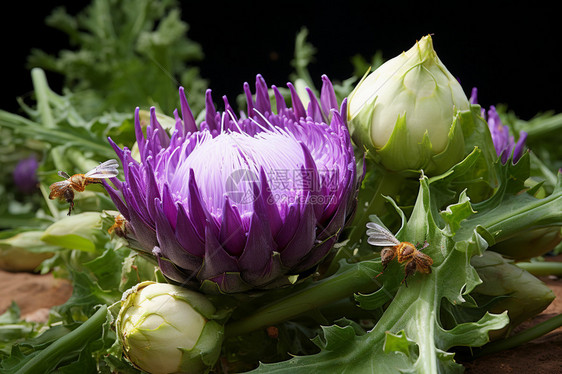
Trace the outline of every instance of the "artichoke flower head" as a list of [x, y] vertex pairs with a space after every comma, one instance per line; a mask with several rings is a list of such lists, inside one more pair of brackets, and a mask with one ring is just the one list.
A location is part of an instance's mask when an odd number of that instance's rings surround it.
[[[310, 275], [327, 256], [354, 210], [359, 181], [357, 175], [353, 148], [345, 119], [345, 100], [339, 108], [330, 79], [323, 75], [320, 99], [308, 88], [306, 109], [293, 84], [288, 83], [293, 107], [288, 107], [279, 90], [274, 86], [269, 90], [262, 76], [257, 75], [255, 95], [246, 82], [244, 89], [247, 100], [247, 112], [237, 115], [224, 96], [224, 112], [217, 111], [209, 89], [206, 94], [205, 120], [197, 125], [181, 88], [180, 95], [182, 118], [175, 112], [175, 126], [170, 136], [162, 127], [153, 107], [150, 113], [150, 122], [144, 136], [137, 108], [135, 124], [139, 158], [134, 160], [130, 149], [111, 143], [123, 165], [125, 180], [112, 179], [113, 187], [106, 183], [106, 189], [126, 221], [126, 231], [131, 246], [156, 259], [164, 275], [170, 280], [192, 288], [200, 288], [207, 292], [235, 293], [255, 289], [269, 289], [291, 284], [300, 276]], [[270, 92], [274, 98], [275, 106], [271, 103]]]

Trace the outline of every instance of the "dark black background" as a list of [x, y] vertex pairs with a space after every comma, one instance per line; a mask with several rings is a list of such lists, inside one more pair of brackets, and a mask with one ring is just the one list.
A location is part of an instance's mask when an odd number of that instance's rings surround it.
[[[442, 61], [461, 82], [468, 95], [472, 86], [478, 86], [480, 103], [486, 106], [504, 102], [521, 117], [527, 119], [539, 112], [550, 110], [562, 112], [560, 58], [562, 16], [552, 3], [503, 1], [491, 2], [421, 2], [379, 1], [363, 2], [343, 1], [227, 2], [205, 1], [182, 1], [182, 16], [190, 25], [188, 36], [202, 45], [206, 59], [200, 64], [202, 77], [209, 79], [216, 98], [226, 94], [231, 98], [240, 92], [244, 81], [253, 82], [257, 73], [261, 73], [269, 84], [284, 85], [293, 68], [289, 65], [293, 55], [295, 36], [302, 26], [309, 28], [309, 41], [318, 49], [315, 61], [310, 67], [312, 76], [319, 82], [322, 73], [335, 80], [344, 80], [354, 71], [349, 59], [356, 53], [370, 58], [380, 48], [384, 58], [390, 58], [411, 47], [416, 40], [429, 33], [433, 34], [434, 46]], [[10, 2], [11, 10], [4, 9], [0, 27], [2, 42], [2, 110], [19, 111], [15, 97], [29, 95], [32, 87], [25, 61], [32, 47], [53, 53], [70, 47], [66, 35], [45, 25], [44, 19], [57, 5], [65, 5], [73, 15], [84, 7], [89, 1], [60, 1], [28, 2]], [[51, 72], [48, 77], [53, 88], [60, 90], [61, 80]]]

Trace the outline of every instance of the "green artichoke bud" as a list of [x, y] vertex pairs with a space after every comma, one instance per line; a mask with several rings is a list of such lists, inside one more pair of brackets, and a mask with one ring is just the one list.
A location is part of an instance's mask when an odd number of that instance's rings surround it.
[[175, 285], [146, 281], [138, 284], [123, 294], [120, 311], [116, 322], [117, 332], [127, 358], [137, 367], [149, 373], [207, 373], [219, 358], [223, 337], [223, 326], [214, 319], [216, 310], [212, 303], [202, 294]]
[[489, 249], [502, 254], [517, 261], [526, 260], [535, 257], [544, 255], [554, 249], [562, 240], [562, 228], [558, 226], [538, 228], [523, 231], [512, 237], [495, 244]]
[[[475, 288], [471, 294], [477, 299], [482, 296], [486, 298], [497, 298], [488, 311], [492, 313], [500, 313], [507, 310], [510, 321], [509, 327], [512, 328], [543, 311], [554, 300], [555, 296], [551, 289], [536, 277], [505, 259], [500, 254], [490, 251], [486, 251], [483, 256], [476, 256], [471, 259], [471, 263], [475, 268], [482, 281], [482, 283]], [[491, 338], [497, 337], [506, 330], [496, 330]]]
[[347, 116], [355, 143], [371, 152], [377, 162], [389, 170], [398, 172], [423, 169], [427, 175], [437, 175], [447, 170], [464, 158], [464, 138], [457, 114], [470, 109], [470, 104], [460, 84], [441, 62], [433, 48], [431, 36], [426, 35], [409, 50], [386, 62], [373, 72], [361, 80], [349, 97]]
[[40, 239], [44, 231], [26, 231], [5, 239], [0, 240], [0, 269], [15, 272], [23, 271], [28, 272], [34, 271], [43, 261], [53, 256], [57, 247], [46, 244]]
[[80, 250], [86, 252], [95, 252], [96, 248], [103, 247], [103, 243], [106, 239], [106, 235], [102, 229], [102, 222], [101, 213], [97, 212], [84, 212], [79, 214], [68, 216], [55, 222], [47, 228], [41, 238], [43, 242], [65, 248]]

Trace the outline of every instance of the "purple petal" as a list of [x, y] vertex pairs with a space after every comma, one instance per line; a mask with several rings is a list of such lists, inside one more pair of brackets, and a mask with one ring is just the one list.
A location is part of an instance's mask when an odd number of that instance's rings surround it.
[[[348, 102], [347, 97], [342, 100], [341, 108], [340, 106], [339, 112], [335, 109], [331, 112], [335, 112], [338, 113], [338, 116], [341, 116], [341, 121], [345, 127], [347, 133], [348, 132], [349, 132], [347, 125], [347, 106]], [[350, 140], [349, 136], [345, 139], [350, 141]]]
[[188, 248], [189, 252], [196, 256], [203, 258], [205, 254], [205, 244], [203, 238], [199, 235], [184, 209], [183, 205], [179, 204], [178, 207], [178, 211], [176, 223], [176, 230], [175, 232], [176, 238], [182, 247]]
[[292, 103], [293, 112], [297, 118], [306, 118], [307, 113], [306, 112], [301, 100], [300, 99], [293, 84], [289, 82], [287, 85], [289, 87]]
[[[256, 109], [261, 113], [265, 115], [267, 113], [271, 113], [271, 104], [269, 99], [268, 88], [262, 76], [258, 74], [256, 77]], [[253, 116], [254, 114], [249, 111], [248, 115]]]
[[230, 200], [227, 196], [225, 199], [219, 236], [219, 239], [226, 251], [233, 256], [240, 256], [246, 243], [246, 234], [239, 214], [236, 208], [231, 206]]
[[108, 136], [108, 141], [120, 160], [121, 164], [124, 164], [124, 151], [109, 137]]
[[243, 279], [251, 283], [261, 282], [260, 278], [263, 278], [263, 273], [264, 269], [268, 268], [271, 262], [271, 258], [275, 249], [270, 230], [268, 226], [261, 220], [254, 211], [251, 217], [247, 240], [243, 253], [239, 259], [239, 264], [242, 274]]
[[254, 103], [252, 95], [249, 84], [246, 81], [243, 86], [245, 95], [246, 96], [247, 106], [247, 112], [248, 116], [252, 116], [254, 112]]
[[323, 85], [322, 84], [320, 99], [322, 110], [324, 114], [325, 118], [329, 118], [330, 113], [332, 109], [338, 110], [338, 105], [334, 90], [331, 82], [326, 75], [322, 75], [322, 79]]
[[133, 205], [129, 205], [129, 222], [132, 229], [135, 238], [138, 242], [141, 247], [146, 251], [151, 251], [153, 247], [158, 245], [155, 228], [148, 224], [137, 212], [138, 212]]
[[121, 191], [123, 189], [122, 184], [123, 186], [123, 182], [121, 182], [118, 178], [114, 177], [107, 179], [112, 182], [116, 189]]
[[285, 215], [283, 224], [275, 237], [275, 240], [279, 247], [281, 253], [288, 244], [292, 239], [299, 228], [301, 215], [300, 200], [289, 206], [287, 213]]
[[474, 104], [472, 105], [478, 104], [477, 95], [478, 92], [477, 87], [473, 87], [471, 91], [471, 95], [469, 100], [470, 104]]
[[[264, 209], [267, 213], [267, 220], [269, 224], [273, 236], [277, 235], [282, 225], [282, 220], [276, 203], [275, 203], [273, 195], [271, 193], [271, 189], [268, 183], [264, 168], [261, 166], [259, 179], [260, 179], [260, 193], [259, 197], [261, 200], [261, 204], [264, 205]], [[253, 210], [256, 210], [255, 206]]]
[[188, 199], [188, 208], [190, 219], [201, 238], [205, 236], [205, 231], [208, 224], [211, 225], [212, 232], [216, 236], [218, 236], [218, 228], [215, 223], [203, 202], [202, 201], [196, 181], [193, 169], [190, 169], [189, 179], [188, 184], [189, 188]]
[[144, 184], [142, 189], [140, 188], [137, 177], [135, 173], [137, 170], [133, 168], [127, 168], [126, 180], [129, 188], [123, 190], [124, 195], [124, 199], [127, 203], [130, 213], [133, 209], [138, 213], [141, 218], [149, 224], [153, 224], [153, 219], [146, 207], [146, 201]]
[[309, 252], [313, 247], [316, 237], [316, 217], [314, 211], [313, 204], [305, 204], [304, 210], [300, 218], [299, 224], [299, 228], [286, 246], [280, 250], [281, 256], [281, 263], [285, 266], [291, 268], [297, 265]]
[[135, 135], [139, 149], [139, 153], [142, 155], [144, 154], [145, 142], [144, 134], [143, 133], [139, 115], [140, 109], [138, 106], [135, 111], [134, 122]]
[[519, 138], [514, 148], [513, 155], [513, 161], [516, 163], [521, 157], [524, 151], [525, 146], [525, 142], [528, 136], [527, 132], [523, 131], [521, 131], [519, 135]]
[[164, 212], [173, 229], [176, 230], [176, 223], [178, 211], [173, 198], [170, 192], [168, 184], [164, 184], [162, 191], [162, 203]]
[[161, 200], [160, 191], [159, 193], [158, 185], [155, 179], [155, 174], [151, 162], [146, 162], [146, 198], [145, 203], [148, 209], [149, 215], [154, 219], [156, 212], [154, 207], [154, 203], [156, 199]]
[[158, 121], [156, 115], [156, 111], [155, 107], [151, 107], [150, 110], [150, 125], [156, 132], [156, 133], [158, 137], [159, 144], [161, 148], [165, 148], [169, 146], [170, 142], [170, 139], [168, 135], [161, 125]]
[[187, 249], [180, 245], [176, 238], [174, 231], [163, 211], [161, 202], [157, 199], [154, 203], [156, 212], [156, 232], [159, 245], [160, 248], [164, 257], [169, 259], [181, 268], [196, 272], [202, 264], [202, 259], [189, 253]]
[[225, 107], [225, 114], [224, 112], [225, 120], [225, 125], [224, 130], [231, 130], [236, 129], [236, 126], [233, 121], [234, 121], [238, 122], [238, 118], [237, 118], [234, 110], [230, 104], [226, 96], [223, 96], [223, 100]]
[[204, 279], [212, 278], [225, 273], [234, 272], [238, 272], [238, 264], [236, 259], [228, 254], [221, 245], [217, 238], [213, 233], [208, 224], [205, 229], [205, 255], [203, 265], [199, 276]]
[[[241, 278], [240, 274], [236, 272], [237, 273], [224, 273], [214, 277], [213, 277], [208, 280], [214, 283], [219, 287], [219, 293], [238, 293], [246, 291], [253, 287], [247, 283]], [[208, 289], [205, 293], [215, 293], [217, 289]], [[206, 288], [205, 282], [202, 286], [202, 288]]]
[[190, 277], [187, 273], [183, 271], [179, 268], [170, 260], [164, 257], [160, 248], [156, 246], [152, 251], [152, 253], [156, 258], [160, 269], [166, 278], [167, 278], [183, 285], [193, 284], [193, 286], [196, 286], [196, 278], [192, 276]]
[[310, 197], [314, 200], [315, 214], [318, 219], [321, 216], [325, 206], [322, 202], [325, 197], [321, 188], [320, 177], [314, 160], [307, 146], [301, 142], [301, 146], [303, 151], [305, 161], [305, 165], [301, 168], [301, 172], [303, 181], [307, 181], [310, 185], [303, 187], [304, 192], [309, 194]]
[[220, 127], [218, 127], [216, 121], [216, 117], [217, 113], [212, 99], [211, 90], [207, 89], [205, 97], [205, 103], [206, 109], [205, 122], [209, 129], [212, 130], [216, 130]]
[[323, 114], [317, 99], [315, 95], [310, 88], [306, 87], [306, 90], [308, 94], [310, 100], [307, 113], [313, 120], [314, 121], [320, 123], [328, 121], [326, 120], [328, 119], [324, 118]]
[[272, 88], [273, 89], [276, 103], [276, 107], [277, 113], [281, 113], [283, 110], [287, 108], [284, 98], [280, 92], [279, 91], [277, 87], [273, 85]]
[[196, 132], [197, 128], [195, 120], [192, 112], [188, 104], [186, 96], [183, 87], [180, 87], [179, 91], [180, 93], [180, 98], [182, 118], [183, 118], [184, 129], [183, 136], [187, 132]]
[[128, 210], [125, 204], [122, 199], [120, 191], [116, 190], [109, 185], [106, 180], [102, 180], [102, 183], [108, 194], [116, 206], [116, 207], [119, 211], [125, 218], [128, 222], [130, 219]]
[[341, 231], [345, 223], [346, 215], [346, 208], [344, 204], [341, 204], [332, 219], [324, 229], [317, 235], [317, 245], [309, 252], [307, 256], [300, 261], [292, 270], [298, 273], [309, 269], [321, 262], [336, 242]]

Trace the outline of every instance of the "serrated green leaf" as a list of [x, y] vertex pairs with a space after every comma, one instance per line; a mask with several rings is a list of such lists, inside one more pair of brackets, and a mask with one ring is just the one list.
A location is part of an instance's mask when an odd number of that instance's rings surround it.
[[[423, 251], [434, 260], [431, 274], [417, 274], [408, 279], [408, 287], [401, 286], [373, 329], [363, 336], [344, 336], [343, 329], [329, 328], [328, 331], [336, 333], [332, 347], [328, 337], [322, 346], [322, 351], [316, 355], [297, 357], [285, 362], [260, 366], [255, 372], [280, 373], [320, 372], [325, 373], [386, 373], [407, 372], [426, 373], [459, 371], [463, 368], [454, 362], [452, 353], [446, 352], [452, 342], [464, 345], [481, 345], [486, 342], [488, 331], [506, 326], [507, 318], [501, 315], [489, 315], [478, 321], [468, 323], [449, 330], [443, 328], [439, 319], [439, 312], [442, 299], [454, 304], [465, 303], [464, 295], [471, 291], [480, 281], [476, 272], [470, 263], [470, 258], [480, 251], [473, 237], [471, 242], [456, 243], [448, 233], [456, 233], [453, 227], [439, 229], [433, 218], [437, 213], [432, 204], [428, 181], [425, 177], [420, 180], [420, 190], [416, 204], [408, 222], [397, 235], [400, 240], [422, 243], [426, 240], [430, 245]], [[400, 269], [387, 269], [381, 279], [400, 277]], [[400, 353], [385, 353], [385, 340], [393, 347]], [[456, 212], [464, 218], [472, 211], [461, 209]], [[452, 209], [449, 219], [458, 222], [453, 216], [456, 209]], [[471, 334], [481, 337], [470, 341]]]
[[416, 343], [408, 339], [405, 334], [404, 330], [402, 330], [395, 334], [390, 332], [386, 332], [385, 336], [385, 340], [383, 348], [384, 353], [397, 352], [405, 353], [404, 354], [409, 357], [413, 356], [413, 349], [417, 346]]
[[469, 199], [464, 190], [460, 196], [458, 203], [449, 205], [444, 211], [440, 212], [440, 216], [446, 224], [448, 228], [448, 230], [452, 233], [456, 232], [461, 226], [461, 222], [471, 216], [475, 213], [473, 209]]

